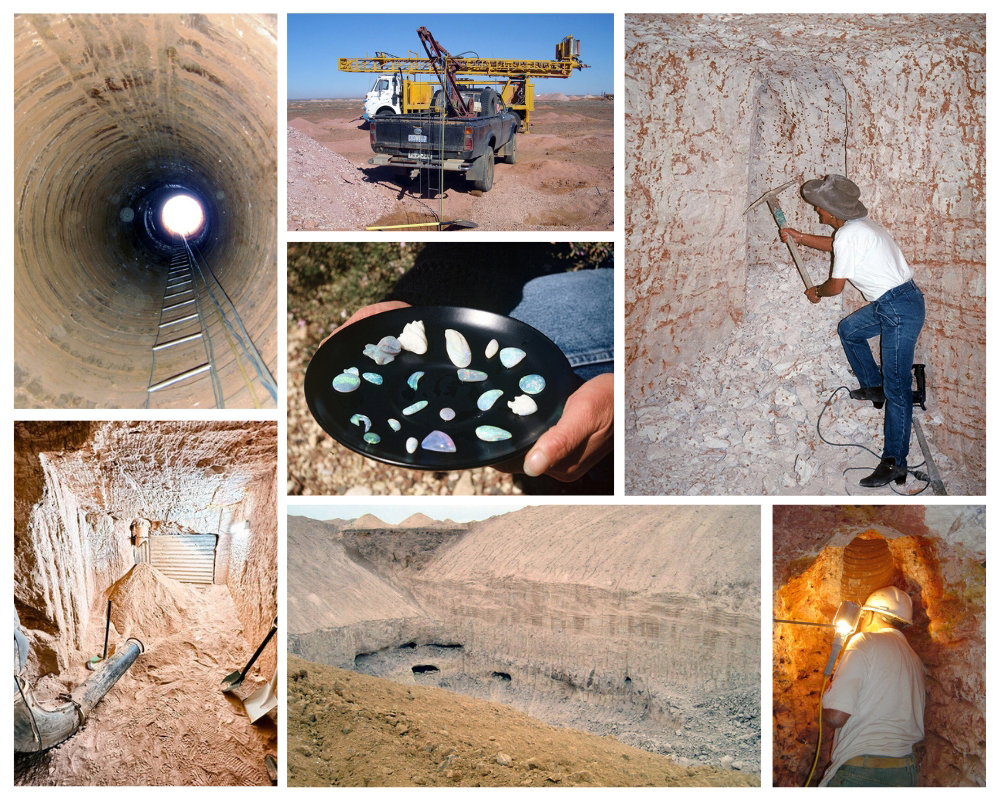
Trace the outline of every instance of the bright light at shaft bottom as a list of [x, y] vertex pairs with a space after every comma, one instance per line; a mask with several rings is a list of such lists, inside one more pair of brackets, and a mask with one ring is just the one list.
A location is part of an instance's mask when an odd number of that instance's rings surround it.
[[185, 237], [190, 236], [198, 232], [204, 223], [204, 212], [200, 203], [193, 197], [189, 195], [176, 195], [168, 200], [164, 205], [161, 214], [162, 223], [166, 229], [172, 233]]

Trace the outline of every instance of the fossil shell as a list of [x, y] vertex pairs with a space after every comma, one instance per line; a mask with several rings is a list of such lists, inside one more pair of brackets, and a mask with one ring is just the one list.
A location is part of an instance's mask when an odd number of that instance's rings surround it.
[[376, 385], [380, 385], [384, 382], [382, 376], [376, 373], [368, 372], [364, 372], [361, 377], [367, 381]]
[[445, 333], [446, 341], [446, 347], [449, 358], [456, 367], [463, 368], [468, 367], [471, 362], [471, 350], [465, 337], [458, 331], [451, 329], [447, 329]]
[[428, 405], [428, 401], [424, 400], [421, 400], [403, 409], [402, 412], [403, 415], [411, 415], [423, 409]]
[[529, 415], [537, 411], [537, 405], [533, 399], [526, 395], [519, 395], [513, 400], [506, 403], [513, 413], [522, 416]]
[[398, 420], [392, 418], [388, 418], [388, 423], [392, 430], [397, 432], [401, 430], [401, 425]]
[[439, 413], [442, 420], [449, 421], [453, 420], [456, 416], [456, 412], [452, 409], [447, 407], [441, 409]]
[[512, 438], [512, 434], [510, 432], [498, 427], [489, 425], [483, 425], [476, 428], [476, 434], [479, 439], [490, 442], [504, 440]]
[[420, 444], [425, 449], [437, 452], [456, 452], [456, 447], [452, 439], [446, 434], [440, 431], [435, 430], [428, 434]]
[[408, 351], [418, 354], [426, 354], [428, 346], [424, 324], [421, 319], [406, 324], [402, 332], [397, 338], [402, 348]]
[[375, 433], [365, 433], [363, 438], [366, 443], [371, 444], [378, 444], [380, 441], [380, 436]]
[[344, 393], [353, 392], [360, 386], [361, 382], [360, 378], [353, 374], [345, 372], [338, 375], [333, 379], [332, 384], [334, 390]]
[[424, 373], [423, 371], [417, 371], [410, 375], [406, 382], [411, 389], [416, 390], [419, 380], [423, 377]]
[[519, 382], [519, 387], [525, 392], [532, 395], [540, 393], [545, 387], [545, 381], [542, 376], [535, 374], [531, 374], [521, 378]]
[[482, 411], [489, 410], [494, 405], [496, 401], [503, 393], [504, 391], [497, 389], [485, 391], [477, 400], [477, 407]]
[[371, 421], [369, 417], [361, 414], [355, 414], [350, 418], [350, 422], [355, 425], [363, 425], [366, 433], [371, 429]]
[[525, 351], [518, 348], [510, 347], [500, 350], [500, 360], [504, 367], [510, 368], [519, 363], [526, 355]]
[[479, 382], [484, 381], [488, 377], [485, 372], [468, 369], [459, 369], [457, 372], [459, 380], [462, 382]]
[[485, 355], [487, 359], [492, 358], [497, 352], [499, 347], [498, 343], [496, 339], [492, 339], [487, 346], [485, 351]]
[[415, 452], [418, 446], [418, 440], [413, 437], [409, 437], [406, 442], [406, 448], [407, 452], [411, 454]]

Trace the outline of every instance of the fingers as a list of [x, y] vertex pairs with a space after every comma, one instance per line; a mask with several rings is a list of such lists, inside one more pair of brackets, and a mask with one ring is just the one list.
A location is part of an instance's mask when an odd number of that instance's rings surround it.
[[320, 343], [321, 345], [343, 328], [353, 323], [376, 314], [395, 309], [408, 307], [409, 304], [399, 301], [384, 301], [360, 308], [349, 318], [330, 334]]

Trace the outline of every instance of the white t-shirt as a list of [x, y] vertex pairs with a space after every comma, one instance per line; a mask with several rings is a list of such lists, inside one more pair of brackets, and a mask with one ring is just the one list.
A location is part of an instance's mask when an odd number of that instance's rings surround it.
[[913, 274], [900, 249], [891, 237], [881, 226], [867, 218], [848, 220], [835, 234], [833, 242], [834, 259], [832, 273], [832, 278], [848, 280], [858, 288], [869, 302], [875, 300], [887, 291], [909, 281]]
[[835, 732], [831, 763], [819, 786], [825, 786], [846, 761], [858, 755], [905, 756], [912, 752], [912, 746], [923, 739], [925, 698], [924, 667], [899, 630], [886, 629], [878, 632], [856, 634], [849, 642], [830, 686], [823, 697], [823, 707], [844, 712], [851, 715], [847, 722]]

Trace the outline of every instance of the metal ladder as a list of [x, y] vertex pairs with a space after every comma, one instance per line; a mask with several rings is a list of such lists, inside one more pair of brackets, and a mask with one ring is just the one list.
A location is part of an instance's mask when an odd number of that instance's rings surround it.
[[[152, 348], [152, 360], [146, 407], [150, 408], [155, 397], [172, 388], [186, 388], [205, 377], [210, 377], [217, 409], [224, 407], [224, 401], [194, 267], [187, 248], [183, 244], [173, 249], [156, 338]], [[178, 363], [196, 364], [179, 372], [174, 372]], [[161, 375], [157, 374], [157, 354], [161, 355]]]

